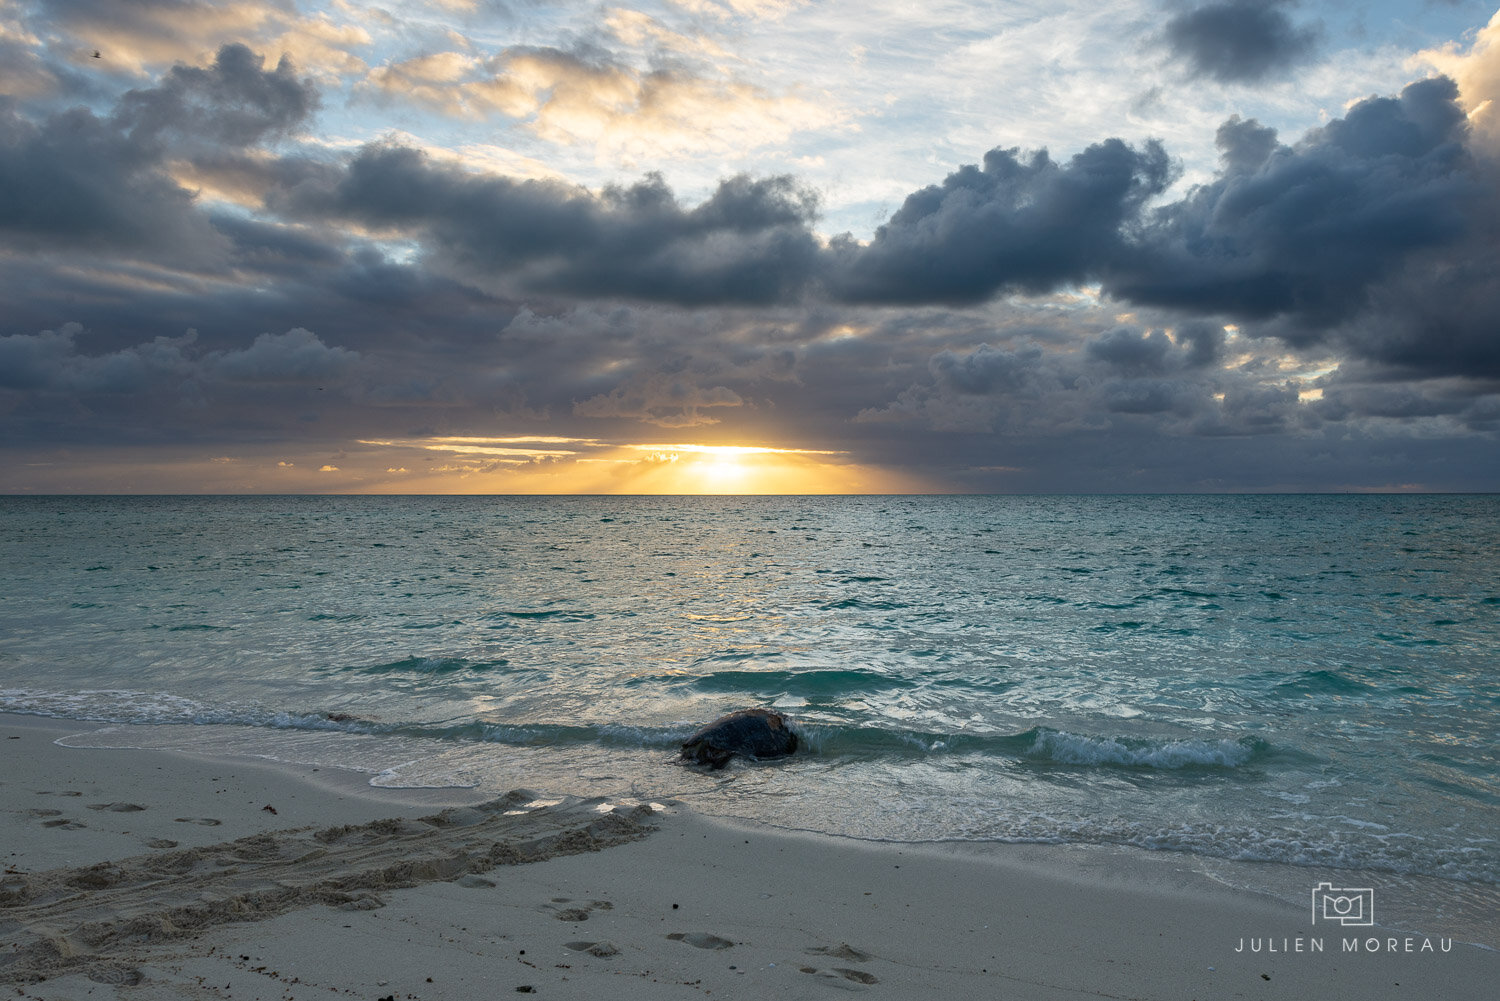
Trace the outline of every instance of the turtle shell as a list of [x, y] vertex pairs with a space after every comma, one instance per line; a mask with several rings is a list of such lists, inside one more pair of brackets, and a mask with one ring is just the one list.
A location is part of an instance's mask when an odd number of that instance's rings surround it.
[[762, 709], [748, 709], [729, 714], [703, 727], [687, 739], [682, 746], [682, 758], [715, 768], [723, 768], [735, 754], [754, 759], [775, 758], [791, 754], [797, 749], [797, 736], [790, 730], [784, 717], [773, 711]]

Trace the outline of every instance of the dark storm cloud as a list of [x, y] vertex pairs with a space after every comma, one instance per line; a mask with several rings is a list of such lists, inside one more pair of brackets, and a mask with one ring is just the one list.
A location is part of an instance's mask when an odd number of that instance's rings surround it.
[[940, 184], [912, 194], [867, 246], [840, 237], [825, 251], [814, 234], [817, 198], [788, 177], [729, 177], [702, 204], [685, 208], [657, 175], [597, 194], [555, 182], [476, 175], [434, 161], [416, 149], [387, 145], [366, 147], [343, 168], [330, 166], [275, 185], [266, 202], [282, 214], [352, 222], [376, 230], [421, 238], [434, 266], [482, 287], [513, 292], [605, 296], [697, 306], [786, 303], [819, 293], [846, 303], [976, 303], [1005, 290], [1038, 292], [1089, 278], [1126, 250], [1124, 230], [1172, 179], [1171, 161], [1156, 142], [1137, 149], [1112, 138], [1059, 164], [1043, 150], [1023, 157], [1015, 150], [992, 150], [981, 167], [963, 167]]
[[268, 223], [238, 215], [218, 212], [209, 215], [214, 229], [231, 243], [238, 263], [251, 267], [259, 274], [290, 279], [307, 274], [309, 269], [323, 269], [341, 264], [345, 258], [342, 248], [318, 234], [311, 233], [302, 228]]
[[214, 375], [233, 381], [260, 383], [313, 383], [337, 378], [349, 371], [359, 360], [358, 352], [325, 345], [316, 334], [302, 328], [294, 328], [284, 334], [261, 333], [248, 349], [212, 356], [207, 363]]
[[120, 351], [101, 354], [89, 354], [78, 351], [76, 341], [83, 329], [77, 324], [68, 324], [55, 331], [47, 330], [34, 335], [20, 334], [0, 338], [0, 387], [57, 393], [100, 394], [127, 394], [147, 391], [166, 381], [187, 378], [193, 366], [184, 351], [194, 338], [161, 338]]
[[1030, 344], [1019, 348], [1005, 348], [982, 343], [969, 353], [946, 350], [932, 356], [927, 365], [936, 384], [946, 390], [977, 396], [1005, 395], [1010, 396], [1037, 391], [1039, 380], [1051, 381], [1051, 373], [1047, 367], [1047, 358], [1039, 347]]
[[[1477, 251], [1490, 256], [1497, 210], [1494, 188], [1466, 146], [1467, 126], [1451, 80], [1437, 78], [1409, 85], [1399, 97], [1360, 101], [1345, 117], [1310, 133], [1294, 146], [1276, 144], [1272, 133], [1253, 122], [1230, 120], [1218, 133], [1224, 168], [1215, 180], [1145, 217], [1135, 237], [1133, 255], [1121, 259], [1104, 280], [1108, 292], [1130, 302], [1226, 316], [1239, 321], [1275, 321], [1259, 329], [1303, 346], [1339, 338], [1356, 353], [1393, 358], [1393, 338], [1345, 329], [1371, 314], [1383, 284], [1416, 267], [1444, 273]], [[1494, 301], [1481, 275], [1461, 271], [1450, 279], [1480, 298]], [[1436, 330], [1432, 344], [1411, 354], [1439, 356], [1448, 337]]]
[[79, 349], [78, 339], [86, 332], [75, 322], [55, 330], [0, 337], [0, 388], [74, 392], [86, 395], [139, 393], [171, 383], [212, 380], [257, 384], [308, 383], [337, 379], [349, 373], [359, 362], [358, 352], [325, 345], [317, 335], [297, 327], [283, 334], [262, 333], [247, 349], [228, 351], [198, 351], [195, 330], [180, 337], [161, 337], [114, 352], [92, 353]]
[[28, 390], [48, 387], [57, 381], [57, 375], [73, 350], [72, 339], [77, 329], [76, 325], [57, 331], [48, 330], [35, 335], [23, 334], [0, 337], [0, 387]]
[[866, 247], [847, 239], [834, 243], [827, 281], [833, 295], [846, 301], [902, 303], [969, 303], [984, 300], [1005, 289], [1038, 292], [1086, 279], [1122, 250], [1122, 226], [1137, 216], [1146, 200], [1164, 191], [1173, 176], [1166, 150], [1153, 141], [1138, 150], [1112, 138], [1058, 164], [1044, 150], [1022, 158], [1017, 150], [993, 150], [985, 155], [983, 167], [965, 166], [938, 184], [911, 194]]
[[1188, 367], [1199, 368], [1211, 365], [1218, 361], [1222, 353], [1225, 341], [1225, 334], [1222, 325], [1199, 320], [1189, 320], [1178, 325], [1176, 333], [1178, 342], [1188, 346], [1184, 360]]
[[982, 342], [970, 348], [950, 347], [931, 354], [923, 372], [911, 370], [913, 381], [885, 408], [868, 408], [859, 415], [863, 423], [914, 423], [952, 432], [1054, 433], [1059, 429], [1101, 429], [1123, 421], [1131, 423], [1147, 418], [1174, 434], [1197, 433], [1196, 427], [1217, 412], [1213, 396], [1250, 379], [1248, 375], [1204, 368], [1199, 345], [1209, 337], [1202, 326], [1191, 334], [1117, 325], [1084, 342], [1082, 351], [1055, 351], [1038, 342], [1039, 330], [1013, 330], [1007, 336], [1013, 343]]
[[1416, 261], [1391, 280], [1371, 290], [1369, 310], [1346, 325], [1339, 335], [1364, 357], [1402, 369], [1428, 375], [1463, 374], [1500, 379], [1500, 276], [1493, 265], [1500, 253], [1500, 236], [1493, 215], [1481, 222], [1486, 231], [1452, 253]]
[[325, 185], [303, 184], [278, 198], [293, 210], [385, 230], [422, 234], [437, 263], [483, 286], [497, 283], [535, 292], [614, 296], [684, 304], [766, 303], [795, 298], [817, 263], [818, 246], [810, 228], [816, 209], [815, 197], [790, 179], [734, 177], [724, 181], [705, 203], [684, 209], [659, 176], [651, 175], [629, 187], [610, 187], [597, 195], [561, 183], [474, 175], [435, 162], [416, 149], [378, 145], [364, 149], [340, 176], [330, 176]]
[[113, 124], [80, 107], [52, 116], [38, 125], [0, 107], [0, 232], [13, 247], [107, 247], [159, 253], [186, 258], [210, 251], [215, 240], [210, 227], [194, 207], [192, 195], [174, 182], [162, 169], [161, 151], [155, 143], [136, 143]]
[[1143, 337], [1139, 331], [1126, 327], [1121, 327], [1110, 331], [1089, 342], [1086, 347], [1089, 354], [1119, 369], [1149, 372], [1162, 372], [1173, 346], [1165, 332], [1159, 330], [1153, 331]]
[[1194, 76], [1211, 78], [1226, 83], [1253, 83], [1290, 70], [1308, 61], [1315, 54], [1322, 34], [1317, 25], [1295, 25], [1283, 9], [1296, 0], [1220, 0], [1179, 12], [1167, 21], [1164, 35], [1171, 52], [1186, 63]]
[[190, 193], [168, 174], [168, 159], [184, 154], [183, 145], [246, 146], [289, 131], [304, 121], [317, 102], [311, 83], [297, 80], [285, 60], [274, 71], [261, 71], [259, 58], [241, 45], [223, 46], [211, 68], [174, 67], [160, 86], [125, 93], [108, 119], [83, 108], [75, 108], [32, 122], [12, 107], [0, 106], [0, 230], [21, 246], [98, 248], [104, 246], [159, 254], [181, 260], [216, 256], [222, 242]]
[[1403, 419], [1461, 414], [1470, 407], [1473, 400], [1457, 393], [1430, 394], [1418, 386], [1402, 384], [1335, 385], [1325, 389], [1323, 397], [1314, 406], [1314, 410], [1325, 419], [1342, 421], [1355, 417], [1382, 417]]

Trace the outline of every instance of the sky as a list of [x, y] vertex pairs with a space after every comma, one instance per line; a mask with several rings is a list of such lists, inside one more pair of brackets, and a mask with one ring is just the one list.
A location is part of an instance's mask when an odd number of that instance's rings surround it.
[[665, 0], [614, 4], [506, 0], [0, 0], [0, 493], [738, 493], [1426, 491], [1500, 490], [1500, 25], [1493, 0], [990, 0]]

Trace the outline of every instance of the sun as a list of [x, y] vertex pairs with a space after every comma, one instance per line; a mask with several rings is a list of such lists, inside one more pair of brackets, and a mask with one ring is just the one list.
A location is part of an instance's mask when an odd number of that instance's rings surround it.
[[735, 450], [726, 447], [713, 449], [692, 465], [703, 481], [703, 491], [710, 493], [727, 493], [742, 491], [749, 471], [742, 458]]

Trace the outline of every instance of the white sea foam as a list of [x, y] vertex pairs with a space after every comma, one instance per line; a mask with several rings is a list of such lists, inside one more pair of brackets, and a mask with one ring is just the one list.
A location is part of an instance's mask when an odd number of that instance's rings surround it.
[[1110, 765], [1172, 769], [1195, 767], [1236, 767], [1247, 763], [1253, 755], [1252, 747], [1238, 740], [1224, 739], [1209, 741], [1197, 739], [1181, 739], [1140, 746], [1129, 746], [1117, 739], [1086, 736], [1066, 732], [1043, 729], [1038, 732], [1035, 742], [1027, 753], [1031, 758], [1072, 765]]

